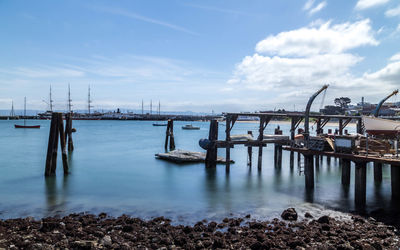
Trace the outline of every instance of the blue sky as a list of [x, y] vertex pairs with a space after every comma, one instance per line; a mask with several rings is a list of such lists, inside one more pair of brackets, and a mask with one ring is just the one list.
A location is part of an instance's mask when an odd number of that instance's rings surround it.
[[[71, 87], [74, 109], [85, 109], [88, 84], [91, 85], [94, 109], [138, 109], [143, 98], [145, 104], [161, 102], [163, 110], [215, 112], [230, 111], [249, 111], [284, 108], [302, 110], [310, 94], [326, 83], [331, 84], [324, 103], [329, 105], [336, 96], [349, 96], [355, 103], [363, 96], [373, 103], [400, 86], [400, 0], [293, 0], [271, 1], [264, 0], [240, 1], [235, 0], [189, 1], [180, 0], [168, 1], [155, 0], [137, 1], [12, 1], [0, 0], [0, 99], [0, 109], [9, 109], [13, 99], [17, 109], [23, 107], [23, 97], [27, 96], [29, 109], [44, 109], [51, 83], [56, 109], [66, 109], [68, 83]], [[321, 100], [317, 100], [314, 108], [319, 108]]]

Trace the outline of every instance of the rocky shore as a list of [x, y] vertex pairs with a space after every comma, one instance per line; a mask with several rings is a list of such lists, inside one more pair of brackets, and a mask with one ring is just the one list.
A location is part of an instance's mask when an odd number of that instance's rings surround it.
[[251, 219], [250, 215], [243, 218], [226, 218], [221, 222], [213, 222], [201, 221], [192, 226], [172, 225], [170, 220], [163, 217], [159, 217], [148, 221], [123, 215], [117, 218], [109, 217], [103, 213], [98, 215], [86, 214], [74, 214], [61, 218], [45, 218], [37, 221], [32, 218], [0, 220], [0, 248], [11, 249], [107, 249], [115, 248], [124, 249], [200, 249], [208, 248], [217, 249], [236, 249], [240, 248], [261, 249], [275, 248], [280, 249], [309, 249], [397, 249], [400, 245], [396, 228], [378, 222], [371, 218], [366, 219], [355, 215], [348, 221], [339, 221], [326, 215], [315, 219], [308, 213], [304, 214], [305, 219], [300, 221], [295, 210], [291, 208], [283, 212], [280, 219], [276, 218], [270, 221], [256, 221]]

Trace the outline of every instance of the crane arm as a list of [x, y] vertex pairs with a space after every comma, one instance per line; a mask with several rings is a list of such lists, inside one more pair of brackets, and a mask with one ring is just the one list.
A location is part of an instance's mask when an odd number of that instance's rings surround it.
[[390, 95], [389, 95], [380, 101], [377, 106], [374, 112], [374, 116], [377, 117], [379, 116], [379, 113], [382, 106], [385, 101], [394, 95], [396, 95], [398, 92], [398, 90], [393, 91]]

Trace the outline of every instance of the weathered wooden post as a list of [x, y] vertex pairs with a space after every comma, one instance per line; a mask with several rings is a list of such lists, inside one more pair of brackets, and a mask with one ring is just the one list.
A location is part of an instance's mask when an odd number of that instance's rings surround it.
[[314, 187], [314, 172], [313, 159], [314, 159], [313, 155], [304, 155], [304, 167], [305, 181], [305, 185], [306, 189], [313, 189]]
[[343, 127], [344, 129], [343, 124], [343, 120], [341, 119], [339, 119], [339, 135], [343, 135]]
[[169, 119], [167, 125], [166, 133], [165, 146], [165, 150], [167, 150], [168, 148], [168, 140], [169, 138], [169, 150], [173, 150], [175, 149], [175, 145], [173, 131], [173, 120], [171, 119]]
[[392, 163], [391, 168], [391, 185], [392, 195], [392, 199], [399, 199], [400, 197], [400, 165], [393, 165]]
[[341, 179], [342, 185], [350, 185], [351, 161], [347, 159], [342, 159], [341, 161], [342, 171], [342, 175]]
[[216, 120], [211, 120], [210, 124], [209, 137], [210, 138], [208, 138], [211, 143], [210, 147], [207, 149], [206, 158], [206, 166], [207, 168], [216, 167], [217, 155], [217, 148], [216, 143], [215, 143], [218, 138], [218, 121]]
[[320, 163], [319, 160], [319, 155], [315, 155], [314, 159], [315, 157], [314, 161], [315, 159], [315, 167], [317, 172], [319, 172]]
[[[246, 148], [248, 148], [248, 163], [247, 161], [248, 166], [250, 166], [251, 168], [252, 164], [252, 146], [250, 145]], [[248, 131], [248, 134], [252, 136], [253, 135], [252, 131]]]
[[228, 116], [226, 118], [226, 152], [226, 172], [229, 172], [230, 170], [230, 144], [231, 140], [230, 135], [231, 127], [231, 118], [232, 117]]
[[56, 170], [57, 160], [58, 142], [60, 136], [62, 156], [64, 170], [64, 174], [68, 174], [68, 164], [66, 148], [62, 113], [57, 113], [52, 113], [52, 118], [50, 128], [48, 146], [46, 161], [45, 172], [45, 176], [54, 175]]
[[62, 156], [62, 160], [63, 164], [64, 174], [68, 174], [68, 170], [69, 166], [68, 165], [68, 161], [66, 145], [64, 130], [63, 121], [63, 114], [61, 113], [57, 113], [58, 117], [57, 119], [58, 121], [58, 126], [60, 138], [61, 148]]
[[366, 203], [366, 162], [355, 162], [355, 203], [357, 207], [364, 207]]
[[72, 137], [72, 115], [71, 113], [67, 113], [65, 116], [66, 125], [65, 132], [65, 140], [68, 144], [68, 151], [70, 152], [74, 150], [74, 147]]
[[[277, 143], [274, 143], [274, 163], [275, 167], [281, 168], [282, 162], [282, 145]], [[279, 126], [275, 129], [274, 134], [277, 135], [282, 135], [282, 131], [281, 131]]]
[[258, 141], [259, 145], [258, 154], [258, 170], [261, 170], [262, 166], [262, 157], [263, 145], [262, 143], [264, 135], [263, 137], [264, 128], [265, 118], [266, 117], [262, 116], [260, 118], [259, 132]]
[[[48, 147], [46, 161], [45, 172], [45, 176], [50, 176], [52, 173], [52, 167], [53, 159], [54, 153], [53, 155], [54, 144], [56, 144], [56, 140], [58, 137], [57, 119], [57, 115], [56, 113], [52, 113], [52, 117], [51, 122], [49, 136]], [[56, 151], [55, 156], [56, 158], [57, 153]]]
[[373, 166], [374, 170], [374, 179], [375, 183], [379, 184], [380, 183], [382, 182], [382, 163], [376, 162], [375, 161]]

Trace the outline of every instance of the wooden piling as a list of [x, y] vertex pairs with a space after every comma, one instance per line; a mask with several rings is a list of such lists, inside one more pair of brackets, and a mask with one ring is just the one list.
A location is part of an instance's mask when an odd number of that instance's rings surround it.
[[49, 134], [48, 147], [46, 161], [45, 172], [45, 176], [50, 176], [52, 173], [52, 167], [53, 159], [52, 161], [53, 155], [53, 150], [55, 142], [56, 137], [58, 136], [57, 121], [57, 117], [56, 113], [53, 113], [52, 116]]
[[67, 144], [68, 142], [68, 151], [70, 152], [74, 150], [74, 147], [72, 137], [72, 115], [71, 113], [67, 113], [65, 116], [66, 125], [65, 130], [65, 140]]
[[374, 162], [373, 169], [374, 167], [374, 179], [375, 183], [379, 184], [380, 183], [382, 182], [382, 163]]
[[391, 165], [391, 185], [392, 195], [392, 199], [399, 199], [400, 197], [400, 165]]
[[342, 159], [341, 161], [342, 173], [341, 179], [342, 185], [346, 185], [344, 186], [350, 185], [351, 167], [351, 161], [346, 159]]
[[217, 148], [215, 144], [215, 142], [218, 138], [218, 121], [216, 120], [211, 120], [210, 125], [209, 134], [209, 138], [208, 138], [211, 143], [211, 145], [207, 151], [206, 156], [206, 160], [205, 164], [207, 168], [214, 168], [216, 167], [217, 153]]
[[[250, 145], [247, 147], [248, 151], [248, 161], [247, 163], [250, 168], [252, 165], [252, 146]], [[252, 131], [248, 131], [249, 136], [250, 135], [253, 135]]]
[[313, 159], [314, 159], [313, 155], [304, 155], [304, 167], [305, 181], [305, 185], [306, 189], [313, 189], [314, 187], [314, 172]]
[[228, 143], [226, 147], [226, 172], [229, 172], [230, 170], [230, 146], [229, 142], [231, 141], [230, 135], [231, 125], [231, 121], [230, 117], [227, 117], [226, 120], [226, 140]]
[[59, 132], [60, 138], [61, 147], [62, 157], [63, 166], [64, 174], [68, 174], [68, 161], [66, 145], [64, 129], [63, 122], [63, 117], [62, 113], [57, 113], [58, 117], [57, 118]]
[[290, 151], [290, 169], [293, 169], [294, 167], [294, 152], [292, 151]]
[[52, 154], [51, 169], [50, 171], [51, 175], [55, 175], [56, 172], [57, 160], [58, 145], [59, 139], [59, 130], [58, 125], [59, 127], [59, 120], [58, 122], [59, 116], [58, 118], [58, 113], [52, 113], [55, 114], [54, 120], [55, 118], [55, 130], [54, 134], [55, 138], [54, 137], [54, 142], [52, 145]]
[[366, 203], [366, 162], [355, 162], [355, 193], [354, 191], [355, 197], [355, 205], [358, 207], [364, 207]]
[[171, 119], [169, 119], [167, 125], [166, 133], [165, 146], [165, 150], [167, 150], [168, 148], [168, 143], [169, 141], [169, 150], [174, 150], [175, 148], [174, 136], [173, 131], [173, 120]]

